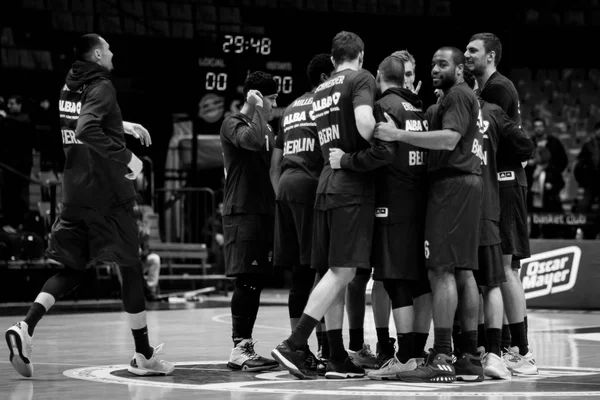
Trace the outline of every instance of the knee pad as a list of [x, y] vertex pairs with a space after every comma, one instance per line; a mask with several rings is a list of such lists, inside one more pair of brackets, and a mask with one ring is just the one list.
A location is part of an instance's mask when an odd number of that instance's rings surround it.
[[240, 290], [252, 292], [256, 292], [260, 293], [264, 286], [264, 276], [259, 275], [243, 274], [245, 275], [240, 275], [236, 278], [235, 283], [235, 288]]
[[129, 267], [120, 267], [120, 270], [122, 278], [122, 299], [125, 311], [131, 314], [136, 314], [146, 310], [144, 291], [144, 280], [141, 265]]
[[316, 271], [309, 266], [303, 265], [305, 266], [295, 267], [292, 273], [291, 291], [295, 291], [310, 292], [314, 286], [315, 280]]
[[397, 279], [393, 280], [384, 280], [383, 283], [384, 287], [390, 298], [392, 305], [392, 309], [396, 309], [411, 306], [413, 305], [413, 296], [411, 290], [411, 282], [404, 280]]

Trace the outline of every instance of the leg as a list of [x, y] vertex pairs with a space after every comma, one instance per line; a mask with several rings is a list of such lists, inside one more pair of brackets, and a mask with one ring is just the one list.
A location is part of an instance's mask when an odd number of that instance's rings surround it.
[[345, 295], [346, 299], [346, 310], [348, 314], [349, 332], [350, 341], [349, 346], [350, 351], [357, 352], [363, 349], [364, 341], [364, 322], [366, 307], [366, 288], [370, 277], [370, 273], [365, 273], [366, 270], [358, 271], [353, 280], [348, 284]]
[[425, 348], [431, 327], [432, 319], [432, 302], [433, 300], [431, 290], [428, 285], [428, 292], [420, 295], [414, 299], [414, 320], [413, 324], [414, 336], [414, 344], [413, 357], [421, 358], [426, 351]]
[[296, 326], [303, 312], [307, 302], [315, 280], [315, 270], [310, 268], [310, 265], [303, 265], [301, 266], [294, 266], [292, 274], [292, 282], [288, 299], [288, 307], [291, 329], [293, 330]]
[[379, 365], [383, 365], [387, 360], [393, 356], [393, 342], [389, 335], [389, 323], [391, 311], [391, 301], [384, 287], [383, 282], [379, 281], [374, 281], [371, 297], [372, 308], [377, 335], [377, 349], [376, 353]]
[[452, 351], [451, 342], [451, 336], [455, 313], [457, 309], [458, 297], [456, 282], [454, 273], [446, 269], [429, 269], [429, 276], [430, 282], [432, 289], [432, 305], [434, 329], [434, 348], [435, 352], [450, 355]]
[[232, 324], [232, 336], [234, 347], [245, 340], [250, 340], [252, 337], [253, 326], [257, 316], [264, 277], [262, 275], [250, 274], [243, 274], [236, 277], [235, 283], [235, 287], [231, 302]]
[[504, 303], [504, 307], [511, 333], [512, 340], [512, 344], [519, 347], [519, 353], [523, 355], [527, 354], [528, 350], [526, 343], [524, 324], [524, 315], [523, 313], [525, 300], [522, 285], [511, 267], [512, 255], [504, 255], [503, 260], [507, 281], [500, 286]]

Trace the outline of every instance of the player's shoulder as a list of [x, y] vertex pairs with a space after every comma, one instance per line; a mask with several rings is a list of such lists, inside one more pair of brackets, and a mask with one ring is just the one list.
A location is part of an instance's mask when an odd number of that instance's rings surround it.
[[500, 72], [496, 71], [489, 79], [486, 86], [490, 89], [499, 90], [504, 90], [511, 93], [513, 92], [516, 93], [516, 89], [512, 81], [507, 77], [501, 74]]
[[472, 90], [466, 83], [462, 82], [455, 85], [447, 92], [442, 101], [442, 103], [446, 103], [458, 100], [461, 100], [473, 103], [477, 103], [478, 101], [477, 97], [473, 90]]

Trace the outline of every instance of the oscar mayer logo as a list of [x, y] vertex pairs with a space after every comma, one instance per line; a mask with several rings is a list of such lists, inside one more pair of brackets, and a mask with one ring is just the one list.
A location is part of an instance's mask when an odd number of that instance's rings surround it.
[[575, 245], [563, 248], [536, 254], [531, 257], [521, 261], [521, 271], [522, 283], [525, 293], [525, 298], [530, 299], [567, 291], [573, 288], [576, 282], [579, 265], [581, 257], [581, 249]]

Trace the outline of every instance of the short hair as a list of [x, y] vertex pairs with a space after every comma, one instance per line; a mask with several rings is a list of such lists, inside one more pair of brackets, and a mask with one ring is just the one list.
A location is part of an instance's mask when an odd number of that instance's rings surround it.
[[493, 51], [495, 53], [494, 64], [496, 66], [498, 65], [501, 59], [502, 55], [502, 45], [500, 40], [495, 34], [487, 32], [474, 34], [470, 39], [470, 42], [477, 40], [482, 40], [485, 52], [487, 54]]
[[101, 38], [98, 34], [94, 33], [90, 33], [79, 37], [75, 43], [74, 48], [74, 53], [75, 59], [80, 61], [84, 61], [88, 60], [92, 52], [97, 48], [102, 46]]
[[308, 79], [312, 87], [318, 86], [321, 82], [321, 75], [323, 74], [330, 75], [335, 68], [331, 60], [331, 55], [329, 54], [322, 53], [314, 56], [309, 63], [306, 71]]
[[457, 66], [460, 64], [465, 64], [465, 59], [464, 52], [457, 48], [458, 47], [449, 46], [445, 46], [440, 48], [436, 51], [451, 51], [452, 53], [452, 59], [453, 63]]
[[22, 96], [18, 95], [13, 95], [7, 98], [7, 102], [12, 99], [14, 99], [17, 104], [21, 105], [23, 104], [23, 100]]
[[278, 84], [272, 75], [262, 71], [255, 71], [247, 75], [244, 85], [243, 92], [245, 100], [249, 90], [257, 90], [264, 96], [272, 95], [278, 93]]
[[356, 59], [359, 55], [360, 52], [364, 51], [364, 43], [360, 37], [354, 33], [345, 31], [342, 31], [335, 35], [332, 41], [332, 47], [331, 54], [336, 64], [339, 64], [345, 61], [350, 61]]
[[414, 56], [406, 50], [401, 50], [399, 51], [395, 51], [391, 56], [399, 58], [403, 63], [410, 62], [415, 66], [416, 66], [416, 62]]
[[404, 62], [401, 58], [391, 55], [387, 57], [379, 64], [378, 71], [384, 81], [394, 84], [400, 87], [403, 87], [405, 80], [405, 73]]
[[543, 118], [537, 117], [532, 120], [532, 126], [536, 124], [535, 123], [539, 121], [540, 122], [542, 123], [545, 128], [546, 126], [546, 122]]
[[465, 82], [471, 89], [474, 89], [476, 80], [474, 75], [471, 71], [466, 68], [465, 68], [463, 73], [463, 77]]

